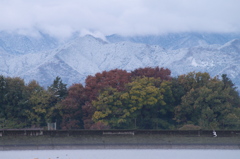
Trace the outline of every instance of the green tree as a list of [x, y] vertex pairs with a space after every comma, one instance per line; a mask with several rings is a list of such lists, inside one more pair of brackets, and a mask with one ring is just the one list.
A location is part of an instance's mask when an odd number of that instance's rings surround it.
[[0, 118], [5, 121], [5, 125], [4, 123], [5, 128], [21, 128], [25, 126], [25, 119], [26, 121], [24, 114], [25, 104], [27, 100], [24, 95], [25, 87], [24, 80], [18, 77], [10, 78], [11, 77], [4, 78], [2, 75], [0, 84], [1, 86], [1, 92], [0, 94], [2, 97], [0, 101], [1, 102], [0, 109]]
[[158, 118], [158, 114], [162, 106], [166, 104], [163, 99], [163, 95], [164, 89], [160, 87], [155, 87], [156, 82], [157, 84], [161, 83], [161, 82], [160, 78], [156, 78], [156, 79], [152, 77], [148, 78], [146, 77], [142, 77], [144, 78], [137, 78], [132, 82], [128, 84], [127, 85], [127, 92], [124, 93], [121, 97], [123, 101], [124, 105], [127, 105], [129, 109], [131, 114], [129, 117], [135, 119], [136, 123], [135, 127], [141, 128], [144, 129], [148, 129], [153, 128], [153, 125], [155, 125], [153, 121], [157, 119]]
[[49, 99], [51, 98], [51, 94], [45, 90], [44, 89], [40, 89], [38, 90], [33, 92], [30, 97], [29, 100], [29, 102], [31, 109], [25, 110], [26, 113], [29, 121], [30, 121], [31, 127], [42, 127], [47, 125], [47, 120], [46, 118], [48, 113], [49, 107]]
[[68, 84], [64, 84], [61, 79], [61, 78], [57, 76], [54, 80], [52, 85], [48, 87], [48, 91], [54, 96], [55, 96], [57, 101], [64, 99], [67, 95], [67, 89], [66, 85]]
[[38, 92], [44, 91], [44, 88], [40, 86], [38, 82], [35, 80], [33, 80], [29, 82], [25, 87], [24, 91], [24, 95], [26, 100], [22, 103], [24, 106], [23, 113], [25, 117], [26, 128], [27, 127], [32, 127], [33, 125], [33, 123], [29, 117], [29, 112], [27, 111], [32, 111], [32, 107], [36, 106], [34, 105], [33, 105], [32, 101], [29, 99], [31, 98]]
[[68, 93], [67, 88], [67, 84], [64, 84], [61, 79], [61, 78], [57, 76], [53, 82], [53, 84], [49, 86], [47, 90], [50, 95], [50, 97], [48, 99], [48, 112], [46, 116], [47, 118], [47, 122], [57, 122], [58, 128], [61, 122], [62, 123], [61, 107], [60, 105], [61, 101], [65, 99], [67, 97]]
[[237, 87], [235, 87], [235, 86], [231, 80], [231, 79], [228, 78], [226, 74], [224, 74], [222, 75], [222, 79], [223, 85], [224, 83], [223, 89], [230, 89], [229, 92], [232, 97], [231, 104], [232, 102], [233, 106], [237, 108], [238, 107], [240, 107], [240, 101], [239, 92], [237, 91]]
[[164, 91], [163, 92], [163, 99], [166, 104], [162, 107], [158, 114], [157, 123], [156, 128], [165, 129], [174, 129], [176, 124], [174, 120], [173, 121], [174, 115], [174, 111], [176, 100], [174, 94], [176, 93], [173, 88], [173, 83], [169, 81], [163, 81], [160, 86]]
[[158, 114], [162, 106], [166, 104], [163, 99], [163, 95], [164, 89], [160, 88], [154, 86], [154, 84], [159, 83], [160, 79], [158, 79], [143, 77], [145, 78], [136, 78], [133, 82], [126, 84], [126, 89], [122, 92], [118, 92], [116, 89], [109, 87], [102, 92], [101, 93], [98, 99], [93, 102], [93, 106], [97, 109], [96, 110], [93, 116], [93, 120], [96, 122], [100, 121], [107, 125], [108, 125], [112, 128], [134, 128], [132, 127], [139, 128], [153, 128], [154, 122], [152, 120], [158, 118]]
[[200, 72], [190, 72], [190, 73], [182, 75], [181, 75], [176, 79], [178, 79], [178, 83], [183, 86], [185, 92], [189, 92], [190, 90], [194, 88], [195, 89], [203, 86], [207, 84], [211, 78], [209, 74], [205, 72], [204, 73]]
[[[226, 87], [226, 84], [222, 81], [216, 78], [209, 78], [209, 76], [205, 74], [201, 74], [205, 77], [200, 77], [200, 81], [198, 76], [192, 76], [195, 78], [191, 78], [190, 81], [196, 81], [194, 82], [189, 82], [185, 81], [184, 84], [188, 83], [192, 83], [191, 89], [183, 96], [181, 100], [181, 104], [176, 107], [175, 112], [177, 122], [184, 124], [194, 124], [206, 129], [219, 128], [223, 129], [227, 128], [226, 119], [233, 120], [236, 115], [234, 117], [234, 108], [233, 95], [232, 90], [233, 92], [232, 86]], [[183, 81], [188, 79], [180, 79]]]
[[6, 88], [7, 86], [5, 77], [1, 75], [0, 78], [0, 106], [2, 106], [4, 101], [4, 96], [5, 96], [7, 91]]
[[[197, 89], [193, 89], [189, 92], [182, 98], [182, 102], [180, 106], [178, 106], [176, 110], [177, 114], [176, 113], [178, 120], [186, 124], [191, 124], [198, 125], [204, 128], [209, 128], [211, 123], [215, 121], [216, 121], [216, 116], [213, 111], [213, 110], [210, 105], [214, 105], [218, 102], [213, 100], [215, 100], [214, 96], [212, 96], [213, 91], [210, 89], [204, 86], [204, 87]], [[210, 100], [212, 100], [212, 103], [210, 103]]]
[[120, 128], [124, 126], [127, 122], [127, 118], [129, 115], [124, 105], [122, 105], [120, 98], [121, 93], [116, 90], [116, 88], [108, 87], [106, 89], [102, 91], [97, 100], [93, 101], [92, 103], [96, 110], [93, 115], [93, 121], [95, 121], [97, 123], [101, 122], [102, 123], [111, 127], [112, 128]]

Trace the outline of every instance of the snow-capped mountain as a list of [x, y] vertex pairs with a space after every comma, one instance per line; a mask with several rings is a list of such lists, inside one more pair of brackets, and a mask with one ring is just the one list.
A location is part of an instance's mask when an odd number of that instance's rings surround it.
[[24, 34], [9, 32], [5, 32], [1, 31], [0, 34], [0, 50], [4, 50], [9, 53], [14, 54], [24, 54], [42, 51], [48, 50], [54, 48], [58, 45], [58, 40], [49, 36], [49, 35], [39, 32], [36, 34], [29, 36], [24, 35]]
[[[118, 68], [130, 71], [140, 67], [156, 67], [156, 66], [168, 68], [172, 71], [172, 75], [175, 76], [193, 71], [209, 72], [212, 76], [226, 74], [232, 79], [236, 86], [240, 88], [240, 59], [240, 40], [228, 38], [234, 36], [230, 35], [227, 38], [219, 35], [214, 36], [206, 35], [197, 36], [194, 34], [190, 36], [185, 36], [181, 39], [177, 33], [174, 37], [173, 33], [170, 39], [170, 35], [165, 39], [170, 41], [160, 45], [161, 41], [157, 40], [162, 38], [162, 42], [164, 37], [160, 37], [156, 39], [149, 37], [148, 38], [142, 37], [142, 41], [138, 40], [120, 39], [113, 36], [107, 38], [107, 42], [89, 35], [82, 37], [74, 38], [61, 45], [56, 41], [49, 37], [45, 37], [47, 41], [45, 41], [43, 37], [40, 41], [47, 47], [40, 47], [28, 50], [28, 46], [35, 46], [40, 42], [31, 38], [29, 45], [26, 41], [11, 45], [11, 51], [5, 47], [7, 38], [0, 37], [0, 74], [7, 76], [20, 76], [27, 82], [34, 79], [44, 86], [49, 86], [57, 76], [61, 77], [64, 83], [68, 83], [68, 87], [74, 83], [84, 83], [85, 78], [89, 75], [94, 75], [95, 73]], [[175, 37], [179, 40], [174, 42]], [[139, 36], [134, 39], [141, 39]], [[15, 48], [14, 45], [22, 47], [19, 47]], [[9, 44], [14, 42], [8, 42]], [[152, 44], [150, 45], [150, 40]]]
[[188, 33], [174, 33], [164, 34], [160, 36], [158, 35], [137, 36], [123, 36], [115, 35], [107, 36], [108, 41], [110, 42], [114, 42], [129, 41], [137, 43], [142, 43], [150, 45], [158, 45], [164, 48], [169, 49], [173, 49], [187, 48], [197, 46], [213, 45], [214, 44], [222, 45], [234, 39], [238, 39], [240, 38], [240, 34], [238, 33], [219, 34], [215, 33], [192, 33], [186, 32]]

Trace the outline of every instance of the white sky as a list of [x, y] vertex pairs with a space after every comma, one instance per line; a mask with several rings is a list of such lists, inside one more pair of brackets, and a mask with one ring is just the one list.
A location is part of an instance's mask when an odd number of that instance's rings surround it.
[[0, 30], [15, 31], [34, 34], [37, 29], [55, 36], [62, 37], [68, 36], [75, 31], [79, 31], [83, 34], [90, 32], [101, 35], [119, 34], [126, 35], [159, 34], [171, 32], [197, 31], [206, 32], [240, 32], [240, 0], [0, 0]]

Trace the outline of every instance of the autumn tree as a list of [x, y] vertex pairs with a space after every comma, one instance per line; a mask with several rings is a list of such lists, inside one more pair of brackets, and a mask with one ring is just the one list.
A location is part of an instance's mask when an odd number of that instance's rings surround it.
[[171, 71], [168, 69], [156, 67], [154, 68], [148, 67], [144, 67], [146, 68], [141, 68], [135, 69], [135, 70], [131, 72], [132, 77], [149, 77], [160, 78], [162, 80], [167, 80], [167, 81], [171, 80]]
[[90, 100], [94, 100], [99, 95], [99, 91], [104, 88], [110, 86], [117, 89], [119, 91], [120, 91], [124, 90], [125, 86], [126, 83], [130, 82], [131, 78], [131, 74], [124, 70], [116, 69], [108, 71], [104, 71], [101, 73], [96, 73], [95, 76], [88, 76], [85, 81], [86, 85], [85, 87], [86, 89], [86, 93]]
[[165, 90], [160, 86], [161, 87], [156, 87], [155, 88], [154, 83], [158, 83], [160, 80], [160, 78], [155, 79], [151, 77], [150, 78], [145, 77], [141, 78], [138, 78], [132, 82], [127, 85], [128, 89], [128, 91], [122, 95], [122, 99], [124, 100], [124, 104], [128, 105], [131, 109], [135, 110], [131, 116], [131, 117], [136, 119], [136, 126], [140, 128], [146, 129], [153, 128], [153, 125], [155, 125], [153, 120], [158, 118], [158, 115], [162, 107], [162, 106], [166, 104], [163, 99], [163, 93]]
[[96, 76], [88, 76], [85, 81], [86, 85], [85, 86], [85, 94], [87, 98], [87, 99], [84, 106], [81, 108], [83, 108], [84, 120], [84, 125], [86, 129], [90, 129], [91, 127], [94, 123], [92, 120], [92, 116], [95, 111], [95, 107], [92, 106], [92, 100], [96, 100], [99, 95], [99, 92], [103, 89], [107, 87], [117, 88], [115, 89], [122, 92], [125, 88], [125, 84], [131, 81], [131, 74], [124, 70], [116, 69], [108, 71], [107, 71], [103, 71], [102, 73], [98, 73], [94, 75]]
[[97, 123], [102, 123], [103, 125], [107, 125], [111, 127], [112, 128], [118, 128], [123, 127], [123, 123], [127, 122], [126, 121], [126, 117], [128, 116], [124, 111], [124, 106], [121, 101], [120, 98], [120, 94], [122, 94], [115, 89], [117, 88], [108, 87], [103, 90], [102, 90], [100, 95], [99, 95], [98, 99], [93, 101], [93, 103], [92, 103], [96, 110], [93, 115], [93, 121]]
[[161, 111], [162, 107], [166, 104], [163, 99], [163, 92], [165, 91], [161, 86], [158, 88], [154, 86], [154, 82], [155, 83], [161, 79], [157, 79], [144, 77], [145, 78], [137, 78], [133, 81], [127, 84], [125, 91], [119, 92], [115, 89], [111, 87], [109, 87], [102, 91], [98, 99], [93, 102], [93, 106], [97, 109], [96, 110], [93, 116], [93, 120], [96, 122], [102, 122], [107, 125], [108, 125], [112, 128], [152, 128], [155, 124], [153, 119], [157, 119], [160, 111]]
[[61, 125], [62, 129], [82, 129], [84, 128], [83, 119], [83, 115], [82, 106], [85, 104], [86, 98], [83, 85], [81, 84], [73, 84], [68, 90], [68, 96], [62, 101], [60, 105], [61, 105], [62, 123]]

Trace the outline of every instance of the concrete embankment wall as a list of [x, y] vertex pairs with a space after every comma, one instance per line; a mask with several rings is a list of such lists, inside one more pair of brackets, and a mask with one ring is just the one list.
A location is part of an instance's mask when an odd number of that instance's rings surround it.
[[240, 149], [240, 130], [230, 131], [217, 131], [218, 137], [212, 137], [212, 130], [194, 130], [190, 131], [184, 130], [169, 131], [155, 130], [70, 130], [66, 131], [60, 130], [53, 131], [39, 130], [0, 130], [0, 150], [28, 149], [88, 149], [121, 148], [119, 149], [126, 148], [168, 148], [209, 148], [232, 149]]
[[[160, 135], [181, 136], [211, 136], [213, 135], [212, 130], [49, 130], [0, 130], [0, 137], [7, 136], [67, 136], [88, 135], [117, 135], [115, 134], [124, 135], [152, 135], [156, 134]], [[240, 136], [240, 130], [219, 130], [217, 131], [216, 131], [218, 136], [225, 137], [229, 137]]]

